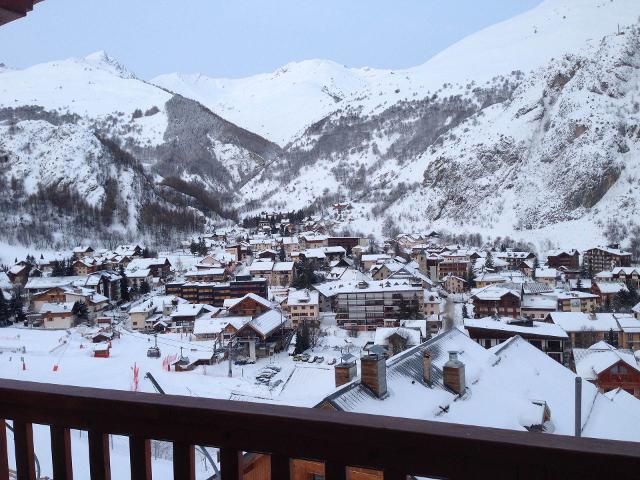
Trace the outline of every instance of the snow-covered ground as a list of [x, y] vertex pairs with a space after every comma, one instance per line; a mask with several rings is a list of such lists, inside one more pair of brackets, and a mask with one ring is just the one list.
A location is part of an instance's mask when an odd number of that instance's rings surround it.
[[[232, 365], [233, 377], [228, 377], [228, 362], [210, 366], [201, 366], [190, 372], [169, 372], [163, 369], [163, 358], [174, 355], [194, 356], [212, 352], [213, 343], [195, 341], [191, 335], [167, 334], [157, 336], [163, 357], [155, 360], [146, 356], [147, 348], [152, 345], [152, 336], [121, 330], [121, 338], [113, 341], [110, 358], [96, 358], [92, 356], [92, 343], [82, 336], [83, 329], [63, 330], [42, 330], [13, 327], [0, 329], [0, 377], [19, 380], [132, 391], [134, 365], [139, 367], [139, 392], [156, 393], [152, 384], [143, 376], [149, 371], [168, 394], [312, 407], [334, 389], [334, 371], [328, 360], [340, 357], [342, 348], [349, 343], [351, 352], [357, 354], [362, 346], [373, 337], [366, 334], [356, 338], [346, 337], [346, 333], [328, 325], [327, 334], [310, 353], [324, 357], [324, 363], [310, 363], [296, 362], [285, 352], [266, 359], [258, 359], [254, 365]], [[113, 478], [128, 479], [128, 439], [114, 436], [111, 441], [111, 461]], [[86, 433], [74, 431], [72, 435], [74, 470], [80, 479], [88, 472], [88, 452]], [[152, 447], [154, 478], [172, 478], [170, 448], [163, 443]], [[36, 426], [34, 432], [37, 453], [43, 474], [51, 474], [49, 433], [47, 427]], [[280, 369], [267, 386], [256, 381], [256, 376], [264, 371], [266, 367]], [[198, 478], [207, 478], [212, 473], [198, 456]], [[11, 465], [16, 463], [10, 449]]]

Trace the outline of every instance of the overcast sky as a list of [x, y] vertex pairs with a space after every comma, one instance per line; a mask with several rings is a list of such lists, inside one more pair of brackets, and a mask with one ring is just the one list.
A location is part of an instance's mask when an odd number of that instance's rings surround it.
[[237, 77], [272, 71], [289, 62], [313, 58], [331, 59], [351, 67], [403, 68], [417, 65], [468, 34], [532, 8], [542, 0], [67, 0], [45, 0], [26, 18], [0, 27], [0, 61], [11, 67], [20, 68], [45, 61], [84, 56], [94, 51], [104, 50], [143, 78], [176, 71], [191, 73], [197, 72], [216, 77]]

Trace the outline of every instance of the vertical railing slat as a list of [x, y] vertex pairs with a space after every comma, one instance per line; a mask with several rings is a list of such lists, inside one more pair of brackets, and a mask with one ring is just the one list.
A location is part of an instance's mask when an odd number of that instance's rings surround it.
[[15, 453], [17, 480], [36, 480], [35, 461], [33, 438], [33, 428], [31, 423], [22, 421], [14, 420], [13, 425], [14, 433]]
[[131, 477], [132, 480], [152, 480], [151, 459], [151, 455], [150, 440], [133, 436], [129, 438], [130, 461]]
[[6, 422], [4, 419], [0, 419], [0, 479], [4, 480], [9, 478], [8, 451], [8, 447], [6, 429]]
[[195, 446], [186, 444], [179, 442], [173, 442], [173, 462], [174, 480], [195, 480]]
[[220, 466], [221, 480], [242, 480], [242, 453], [234, 449], [224, 447], [220, 449]]
[[330, 462], [325, 462], [325, 480], [346, 480], [347, 477], [346, 472], [346, 466], [338, 463]]
[[70, 429], [58, 426], [51, 426], [50, 429], [53, 476], [55, 480], [73, 480]]
[[384, 480], [407, 480], [407, 474], [395, 469], [384, 469], [384, 474], [383, 476]]
[[290, 480], [291, 476], [291, 463], [289, 458], [285, 456], [279, 455], [270, 455], [270, 463], [271, 479], [275, 479]]
[[89, 453], [90, 475], [92, 480], [111, 480], [109, 445], [109, 435], [99, 432], [89, 431], [88, 435], [89, 449]]

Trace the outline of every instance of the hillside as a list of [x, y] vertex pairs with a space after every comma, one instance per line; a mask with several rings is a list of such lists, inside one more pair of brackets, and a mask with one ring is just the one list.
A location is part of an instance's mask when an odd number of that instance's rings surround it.
[[45, 188], [66, 188], [100, 210], [110, 198], [102, 180], [110, 177], [119, 185], [121, 214], [106, 227], [107, 231], [133, 236], [140, 230], [140, 210], [151, 202], [167, 209], [189, 209], [202, 225], [268, 209], [305, 209], [330, 216], [328, 205], [345, 200], [354, 206], [335, 228], [378, 234], [433, 228], [524, 238], [569, 246], [583, 246], [602, 240], [604, 230], [615, 231], [619, 241], [628, 237], [638, 216], [638, 112], [640, 37], [635, 23], [640, 15], [640, 3], [633, 0], [547, 0], [531, 11], [471, 35], [417, 67], [404, 70], [351, 69], [331, 61], [313, 60], [289, 64], [272, 73], [241, 79], [213, 79], [200, 75], [168, 74], [146, 82], [103, 52], [19, 70], [0, 69], [0, 154], [5, 182], [22, 181], [25, 195], [33, 195]]

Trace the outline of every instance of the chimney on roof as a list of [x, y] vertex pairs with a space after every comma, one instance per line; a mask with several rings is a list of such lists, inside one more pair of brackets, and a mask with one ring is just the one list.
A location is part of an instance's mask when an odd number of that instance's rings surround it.
[[449, 359], [444, 365], [443, 370], [444, 384], [453, 391], [459, 395], [463, 394], [466, 386], [465, 381], [465, 365], [458, 358], [458, 351], [449, 351]]
[[370, 353], [361, 357], [361, 382], [366, 386], [379, 398], [385, 397], [387, 393], [386, 370], [386, 359], [384, 354], [376, 353]]
[[349, 359], [344, 359], [335, 365], [335, 386], [339, 387], [348, 383], [352, 381], [357, 375], [357, 366], [355, 361], [355, 357]]
[[431, 367], [432, 363], [431, 354], [428, 350], [423, 350], [423, 379], [425, 383], [430, 384], [431, 382]]

